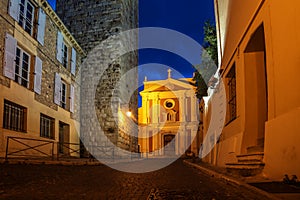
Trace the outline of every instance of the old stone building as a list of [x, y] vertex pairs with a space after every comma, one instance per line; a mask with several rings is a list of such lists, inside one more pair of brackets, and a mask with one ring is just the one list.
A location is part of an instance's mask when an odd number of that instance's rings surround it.
[[171, 77], [171, 71], [169, 68], [168, 77], [166, 80], [144, 81], [144, 90], [140, 92], [142, 99], [142, 106], [139, 110], [139, 143], [141, 152], [144, 157], [157, 157], [180, 156], [187, 152], [192, 152], [196, 155], [198, 155], [199, 149], [199, 138], [196, 138], [199, 122], [199, 116], [198, 101], [195, 94], [195, 88], [193, 78], [176, 80]]
[[[137, 49], [137, 35], [132, 35], [128, 41], [119, 41], [121, 46], [115, 47], [115, 44], [105, 44], [104, 47], [106, 52], [97, 52], [97, 47], [101, 51], [101, 47], [109, 38], [127, 30], [137, 28], [138, 24], [138, 0], [123, 0], [119, 1], [101, 0], [97, 1], [91, 0], [84, 1], [78, 0], [57, 0], [56, 9], [58, 14], [82, 47], [91, 55], [88, 59], [95, 60], [101, 64], [108, 62], [108, 66], [103, 66], [95, 69], [94, 74], [100, 74], [101, 77], [98, 83], [87, 83], [88, 80], [83, 78], [83, 82], [87, 85], [82, 94], [84, 96], [94, 96], [87, 92], [97, 84], [95, 99], [91, 101], [87, 100], [82, 102], [82, 109], [85, 120], [82, 133], [82, 139], [85, 145], [90, 147], [101, 146], [102, 150], [106, 146], [110, 146], [110, 142], [123, 149], [131, 151], [137, 151], [137, 126], [129, 126], [129, 120], [137, 119], [137, 93], [136, 91], [138, 83], [137, 74], [138, 57], [136, 51], [131, 52], [121, 55], [117, 59], [111, 60], [111, 54], [116, 52], [119, 48], [128, 44], [134, 45], [133, 49]], [[95, 106], [96, 114], [102, 130], [105, 132], [105, 137], [97, 136], [97, 126], [100, 126], [94, 120], [90, 113], [89, 109], [94, 106], [95, 100]], [[129, 70], [134, 70], [133, 76], [127, 76], [126, 84], [116, 85], [120, 80]], [[132, 117], [128, 119], [125, 113], [131, 111]], [[128, 95], [132, 96], [129, 101], [123, 97]], [[106, 68], [103, 74], [101, 68]], [[98, 64], [94, 63], [95, 67]]]
[[[51, 7], [46, 0], [2, 0], [0, 3], [0, 44], [1, 48], [0, 61], [0, 156], [4, 156], [6, 147], [11, 156], [29, 155], [50, 156], [57, 153], [70, 154], [74, 157], [79, 155], [72, 150], [78, 150], [79, 145], [73, 145], [69, 143], [79, 144], [79, 115], [78, 117], [80, 81], [78, 78], [79, 64], [84, 52]], [[36, 147], [33, 149], [27, 149], [29, 147]]]
[[[272, 179], [282, 180], [284, 174], [300, 176], [299, 156], [300, 152], [299, 142], [300, 138], [299, 124], [300, 120], [300, 86], [297, 82], [300, 71], [299, 62], [300, 31], [299, 26], [300, 19], [299, 12], [300, 2], [296, 0], [285, 2], [277, 0], [249, 0], [241, 1], [215, 0], [217, 30], [220, 74], [225, 86], [227, 99], [227, 113], [225, 126], [214, 150], [204, 158], [205, 161], [225, 167], [229, 170], [239, 172], [245, 176], [254, 175], [258, 173]], [[206, 111], [204, 118], [209, 118], [210, 108], [209, 104], [214, 98], [213, 94], [206, 102]]]

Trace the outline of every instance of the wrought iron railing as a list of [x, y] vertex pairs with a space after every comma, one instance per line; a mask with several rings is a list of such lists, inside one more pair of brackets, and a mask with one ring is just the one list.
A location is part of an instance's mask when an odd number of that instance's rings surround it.
[[[49, 158], [53, 160], [61, 158], [78, 158], [84, 148], [89, 157], [91, 162], [93, 160], [90, 158], [98, 157], [115, 160], [116, 157], [118, 156], [115, 149], [115, 146], [89, 146], [87, 151], [85, 146], [84, 147], [78, 143], [74, 143], [58, 142], [50, 140], [42, 139], [27, 138], [19, 137], [7, 136], [6, 144], [5, 159], [6, 161], [10, 158], [22, 157], [35, 158]], [[130, 152], [130, 158], [133, 159], [137, 158], [141, 158], [141, 155], [136, 156], [136, 152]], [[94, 155], [90, 154], [88, 150], [92, 151]], [[15, 142], [14, 146], [11, 142]], [[55, 144], [56, 146], [56, 152], [55, 149]], [[19, 146], [15, 145], [18, 144]]]
[[[45, 157], [49, 158], [54, 159], [54, 143], [56, 142], [52, 141], [39, 139], [28, 138], [16, 137], [8, 136], [6, 142], [6, 147], [5, 160], [7, 160], [9, 156], [18, 157]], [[8, 144], [13, 141], [22, 146], [22, 147], [10, 152], [10, 145]], [[29, 153], [21, 154], [29, 150], [31, 150], [39, 154], [27, 154]], [[40, 148], [43, 147], [47, 146], [48, 144], [50, 147], [50, 153], [48, 148], [47, 147], [48, 151], [45, 151]], [[37, 144], [30, 144], [25, 142], [40, 142]]]

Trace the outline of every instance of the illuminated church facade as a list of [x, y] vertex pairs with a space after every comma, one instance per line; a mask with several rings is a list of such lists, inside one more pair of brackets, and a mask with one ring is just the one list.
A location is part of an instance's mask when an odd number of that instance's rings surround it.
[[139, 110], [139, 148], [143, 157], [180, 156], [187, 152], [197, 155], [199, 150], [198, 145], [199, 141], [196, 136], [197, 135], [199, 116], [198, 101], [195, 94], [195, 86], [192, 78], [178, 79], [173, 79], [171, 76], [171, 71], [169, 68], [168, 73], [168, 78], [164, 80], [147, 81], [146, 76], [144, 83], [144, 90], [140, 92], [142, 99], [142, 106]]

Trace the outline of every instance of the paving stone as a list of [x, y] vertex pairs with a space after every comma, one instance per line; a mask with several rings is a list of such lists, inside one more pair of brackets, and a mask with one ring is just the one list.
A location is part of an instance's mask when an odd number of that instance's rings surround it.
[[216, 178], [201, 173], [195, 169], [183, 164], [182, 160], [179, 160], [163, 169], [153, 172], [141, 174], [125, 173], [114, 170], [103, 165], [99, 166], [67, 166], [45, 165], [23, 165], [19, 164], [13, 165], [1, 164], [0, 167], [0, 199], [98, 199], [194, 199], [206, 199], [210, 200], [215, 199], [266, 199], [265, 197], [249, 190]]

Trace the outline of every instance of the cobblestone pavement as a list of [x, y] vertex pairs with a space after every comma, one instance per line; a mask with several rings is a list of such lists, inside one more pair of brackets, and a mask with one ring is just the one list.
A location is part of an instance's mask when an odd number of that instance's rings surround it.
[[10, 165], [4, 164], [0, 165], [0, 199], [146, 199], [217, 199], [266, 199], [260, 195], [248, 190], [228, 183], [223, 180], [217, 179], [203, 174], [199, 171], [184, 164], [181, 159], [171, 165], [158, 171], [141, 174], [131, 174], [117, 171], [102, 165], [98, 166], [70, 166], [48, 165]]

